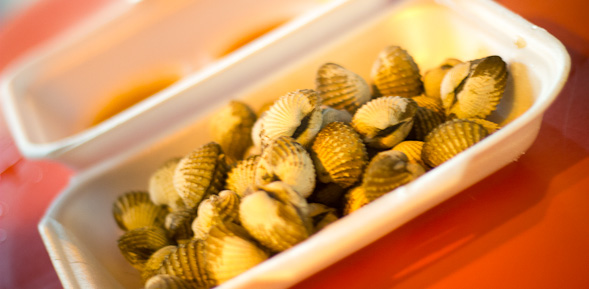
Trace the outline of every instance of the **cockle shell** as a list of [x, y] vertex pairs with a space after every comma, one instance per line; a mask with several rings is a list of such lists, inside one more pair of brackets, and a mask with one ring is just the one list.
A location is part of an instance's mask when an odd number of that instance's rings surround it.
[[507, 64], [498, 56], [491, 56], [484, 58], [475, 60], [459, 64], [455, 66], [447, 73], [442, 82], [441, 87], [441, 96], [446, 114], [452, 118], [485, 118], [495, 110], [504, 93], [507, 81]]
[[157, 274], [163, 262], [167, 257], [169, 255], [177, 250], [177, 246], [173, 245], [169, 245], [159, 249], [150, 256], [148, 260], [147, 260], [141, 273], [142, 279], [146, 281]]
[[213, 195], [200, 203], [198, 210], [198, 215], [192, 224], [192, 229], [194, 233], [194, 238], [204, 239], [208, 235], [209, 231], [217, 218], [224, 222], [239, 222], [239, 208], [240, 198], [235, 192], [228, 190], [224, 190], [219, 193], [219, 195]]
[[444, 122], [445, 122], [446, 118], [441, 102], [441, 101], [424, 96], [413, 97], [418, 106], [416, 113], [415, 113], [413, 126], [411, 131], [407, 137], [407, 139], [423, 141], [428, 133]]
[[348, 215], [353, 212], [359, 209], [370, 202], [371, 200], [366, 197], [366, 192], [362, 186], [357, 186], [347, 191], [345, 195], [345, 203], [343, 213], [344, 215]]
[[231, 160], [236, 161], [242, 159], [245, 152], [252, 144], [252, 137], [251, 139], [252, 128], [257, 118], [256, 114], [248, 105], [240, 101], [233, 100], [227, 105], [213, 115], [210, 122], [210, 129], [213, 141], [218, 143], [222, 148], [225, 153]]
[[368, 159], [365, 147], [360, 136], [356, 133], [352, 127], [341, 122], [334, 122], [329, 124], [319, 132], [312, 145], [311, 154], [316, 170], [318, 179], [323, 183], [333, 182], [344, 188], [349, 187], [355, 183], [361, 178], [364, 168], [368, 164]]
[[132, 191], [119, 196], [113, 205], [112, 212], [118, 227], [126, 231], [147, 226], [156, 226], [163, 227], [166, 216], [168, 212], [165, 207], [157, 205], [152, 202], [148, 193], [143, 191]]
[[380, 52], [376, 60], [373, 65], [371, 72], [371, 78], [373, 82], [376, 96], [393, 96], [412, 97], [422, 94], [423, 90], [423, 85], [418, 66], [410, 55], [405, 50], [398, 46], [388, 46]]
[[174, 158], [167, 161], [152, 174], [149, 179], [149, 187], [148, 191], [151, 199], [156, 205], [166, 205], [170, 207], [173, 212], [185, 208], [185, 205], [182, 199], [174, 187], [173, 182], [173, 178], [175, 170], [181, 158]]
[[322, 116], [323, 114], [321, 129], [322, 129], [330, 123], [335, 122], [344, 122], [342, 123], [350, 124], [352, 120], [352, 114], [350, 114], [347, 110], [343, 110], [337, 109], [327, 106], [322, 106]]
[[314, 228], [314, 232], [318, 232], [330, 224], [340, 219], [335, 208], [329, 207], [323, 204], [317, 203], [309, 203], [309, 215], [312, 220]]
[[419, 164], [426, 168], [427, 168], [426, 163], [422, 160], [421, 156], [424, 143], [423, 141], [403, 141], [391, 149], [393, 150], [403, 152], [407, 157], [409, 162]]
[[265, 250], [259, 247], [243, 228], [231, 223], [217, 223], [211, 227], [210, 232], [205, 241], [206, 263], [206, 268], [209, 275], [215, 284], [221, 284], [234, 277], [246, 271], [269, 258], [269, 253]]
[[323, 104], [330, 106], [336, 109], [343, 109], [348, 111], [349, 113], [354, 114], [356, 110], [371, 99], [370, 87], [364, 79], [355, 73], [346, 69], [338, 64], [330, 63], [325, 63], [318, 69], [315, 82], [316, 84], [316, 89], [320, 96]]
[[245, 196], [240, 205], [240, 219], [243, 226], [248, 232], [253, 237], [264, 246], [276, 252], [281, 252], [303, 241], [311, 234], [313, 230], [311, 221], [309, 217], [309, 209], [305, 199], [296, 192], [288, 185], [282, 182], [274, 182], [264, 186], [262, 190], [255, 191]]
[[262, 147], [264, 147], [275, 139], [281, 136], [286, 136], [291, 137], [304, 146], [307, 146], [314, 138], [321, 128], [322, 120], [322, 115], [320, 107], [321, 101], [316, 91], [308, 89], [304, 89], [288, 93], [277, 100], [264, 115], [261, 125], [261, 130], [260, 134]]
[[138, 270], [143, 270], [145, 264], [151, 255], [161, 248], [166, 246], [171, 245], [171, 241], [168, 239], [166, 231], [160, 227], [148, 226], [133, 229], [126, 232], [118, 239], [118, 246], [122, 254], [129, 263]]
[[373, 158], [366, 169], [363, 179], [362, 185], [367, 199], [372, 201], [385, 194], [415, 179], [425, 173], [424, 168], [418, 164], [410, 163], [406, 155], [399, 151], [389, 150], [378, 154]]
[[409, 98], [396, 97], [389, 96], [375, 99], [367, 103], [358, 110], [354, 116], [351, 124], [357, 132], [361, 134], [365, 143], [369, 146], [377, 148], [390, 148], [405, 139], [412, 127], [413, 123], [413, 119], [418, 107], [415, 101]]
[[166, 222], [165, 226], [168, 231], [168, 235], [173, 239], [180, 244], [185, 243], [193, 237], [193, 233], [191, 225], [193, 221], [197, 215], [197, 208], [189, 208], [171, 212], [166, 216]]
[[196, 208], [203, 198], [205, 198], [212, 194], [216, 194], [223, 188], [226, 175], [229, 168], [225, 160], [225, 156], [220, 145], [216, 143], [212, 142], [198, 148], [181, 159], [175, 171], [173, 180], [174, 186], [188, 208]]
[[422, 158], [426, 164], [434, 168], [475, 144], [481, 140], [488, 136], [488, 131], [481, 125], [473, 121], [462, 119], [454, 119], [446, 122], [431, 132], [426, 138], [422, 152]]
[[495, 132], [501, 128], [497, 123], [485, 119], [475, 118], [468, 118], [465, 120], [469, 120], [477, 123], [481, 125], [487, 130], [489, 135]]
[[255, 174], [255, 185], [260, 186], [279, 180], [293, 187], [293, 189], [304, 197], [308, 197], [314, 189], [316, 176], [313, 162], [309, 154], [303, 146], [290, 137], [283, 136], [274, 140], [264, 151], [260, 159]]
[[440, 99], [440, 91], [441, 83], [444, 77], [449, 70], [453, 67], [461, 62], [460, 60], [452, 58], [448, 58], [442, 62], [439, 66], [429, 70], [425, 72], [423, 76], [424, 92], [426, 96], [435, 99]]
[[176, 276], [164, 274], [159, 274], [161, 275], [156, 275], [147, 280], [145, 285], [145, 289], [198, 289], [197, 285], [193, 282], [188, 281], [180, 278]]
[[205, 246], [204, 241], [199, 239], [193, 239], [186, 243], [179, 245], [176, 251], [169, 254], [167, 258], [163, 262], [158, 274], [166, 274], [176, 276], [188, 281], [193, 282], [200, 288], [208, 288], [214, 286], [215, 284], [206, 271]]
[[241, 197], [245, 194], [246, 190], [250, 187], [255, 183], [255, 174], [258, 163], [260, 159], [260, 155], [255, 155], [257, 156], [252, 156], [238, 162], [229, 172], [227, 176], [226, 185], [226, 189], [230, 190], [236, 193]]

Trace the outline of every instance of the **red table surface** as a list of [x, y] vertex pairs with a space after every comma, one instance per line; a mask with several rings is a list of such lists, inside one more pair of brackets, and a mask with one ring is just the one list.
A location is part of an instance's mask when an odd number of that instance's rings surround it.
[[[538, 138], [527, 152], [518, 160], [368, 246], [297, 284], [295, 288], [589, 288], [589, 275], [586, 268], [589, 263], [589, 180], [589, 45], [589, 2], [584, 0], [535, 1], [531, 0], [503, 0], [498, 2], [559, 38], [567, 48], [571, 57], [572, 67], [568, 81], [556, 101], [546, 112]], [[51, 201], [67, 184], [73, 172], [60, 164], [24, 159], [18, 152], [7, 130], [4, 120], [0, 120], [0, 289], [15, 288], [62, 288], [37, 230], [37, 224]], [[14, 59], [71, 26], [100, 6], [115, 0], [42, 0], [0, 28], [0, 73]]]

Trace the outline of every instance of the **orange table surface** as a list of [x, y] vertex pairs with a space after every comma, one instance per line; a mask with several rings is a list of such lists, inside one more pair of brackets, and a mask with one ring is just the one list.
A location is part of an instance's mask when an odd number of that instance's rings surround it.
[[[526, 0], [503, 0], [498, 2], [554, 35], [566, 46], [571, 57], [572, 67], [568, 81], [556, 101], [546, 112], [538, 138], [527, 152], [516, 161], [373, 243], [299, 283], [294, 288], [576, 288], [589, 288], [589, 224], [589, 16], [589, 1], [557, 0], [538, 1]], [[17, 288], [61, 288], [61, 284], [52, 266], [37, 230], [37, 224], [51, 201], [67, 184], [73, 172], [60, 164], [24, 159], [18, 152], [2, 118], [0, 118], [0, 289]], [[42, 0], [0, 28], [0, 74], [11, 61], [27, 51], [77, 23], [86, 15], [108, 2], [121, 0]]]

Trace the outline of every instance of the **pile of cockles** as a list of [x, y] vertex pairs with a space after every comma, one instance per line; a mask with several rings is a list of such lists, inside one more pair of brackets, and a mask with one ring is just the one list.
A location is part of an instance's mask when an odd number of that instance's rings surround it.
[[327, 63], [317, 69], [315, 88], [292, 91], [263, 106], [257, 113], [248, 105], [239, 101], [232, 101], [212, 116], [210, 125], [212, 140], [184, 156], [170, 160], [160, 166], [149, 178], [147, 191], [134, 191], [123, 194], [114, 202], [113, 213], [117, 224], [124, 232], [117, 243], [125, 259], [140, 272], [146, 288], [209, 288], [221, 284], [279, 253], [296, 245], [340, 218], [416, 179], [499, 129], [498, 125], [485, 119], [495, 110], [504, 93], [508, 73], [506, 64], [498, 55], [467, 61], [450, 59], [421, 75], [418, 66], [407, 52], [398, 46], [385, 47], [372, 66], [370, 83], [355, 73], [337, 64]]

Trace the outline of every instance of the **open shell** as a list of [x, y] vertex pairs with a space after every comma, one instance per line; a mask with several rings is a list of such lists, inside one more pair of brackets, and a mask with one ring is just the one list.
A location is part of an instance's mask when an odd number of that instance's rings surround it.
[[217, 218], [224, 222], [239, 222], [239, 209], [240, 197], [235, 192], [228, 190], [224, 190], [219, 193], [219, 195], [213, 195], [199, 204], [198, 215], [194, 220], [192, 224], [192, 229], [194, 233], [194, 238], [204, 239], [208, 234], [212, 226], [216, 221]]
[[368, 159], [365, 147], [360, 137], [351, 126], [340, 122], [333, 122], [320, 131], [313, 143], [312, 147], [311, 154], [319, 180], [324, 183], [333, 182], [344, 188], [350, 187], [361, 178], [364, 168], [368, 162]]
[[202, 200], [212, 194], [216, 194], [223, 188], [227, 172], [229, 168], [225, 160], [225, 156], [220, 145], [216, 143], [212, 142], [198, 148], [181, 159], [175, 171], [173, 180], [174, 186], [188, 208], [196, 208]]
[[459, 59], [450, 58], [443, 61], [439, 66], [429, 70], [424, 73], [423, 77], [424, 91], [425, 95], [433, 99], [440, 99], [440, 93], [441, 83], [447, 72], [453, 67], [461, 62]]
[[119, 228], [127, 231], [142, 227], [150, 226], [163, 227], [168, 210], [165, 207], [157, 205], [152, 202], [148, 193], [141, 191], [132, 191], [119, 196], [113, 205], [112, 213]]
[[304, 89], [288, 93], [277, 100], [262, 117], [260, 136], [262, 148], [264, 147], [279, 137], [284, 136], [291, 137], [304, 146], [307, 146], [314, 138], [319, 131], [322, 123], [321, 101], [316, 91], [308, 89]]
[[308, 197], [314, 189], [316, 176], [313, 162], [309, 154], [302, 145], [296, 142], [293, 138], [283, 136], [274, 140], [264, 151], [260, 159], [255, 173], [256, 185], [261, 186], [278, 180], [282, 181], [291, 186], [293, 189], [304, 197]]
[[346, 69], [338, 64], [330, 63], [325, 63], [318, 69], [316, 77], [316, 89], [320, 96], [323, 104], [330, 106], [336, 109], [343, 109], [348, 111], [349, 113], [354, 114], [356, 110], [371, 99], [370, 87], [364, 79], [355, 73]]
[[418, 107], [415, 101], [409, 98], [396, 97], [389, 96], [375, 99], [369, 102], [360, 108], [353, 117], [352, 125], [357, 132], [361, 134], [365, 143], [369, 146], [376, 148], [390, 148], [404, 140], [410, 131], [413, 125], [413, 119]]
[[419, 95], [423, 93], [423, 85], [418, 66], [413, 59], [410, 54], [399, 46], [388, 46], [380, 52], [372, 67], [371, 76], [373, 83], [373, 87], [377, 96], [394, 96], [411, 97]]
[[172, 242], [168, 239], [166, 231], [160, 227], [149, 226], [134, 229], [126, 232], [118, 239], [118, 247], [124, 257], [132, 266], [141, 271], [144, 269], [144, 265], [153, 253], [166, 246], [171, 245]]
[[158, 274], [160, 268], [163, 262], [169, 255], [177, 250], [177, 246], [173, 245], [169, 245], [159, 249], [151, 255], [145, 264], [143, 269], [141, 273], [142, 279], [145, 281]]
[[441, 85], [441, 97], [447, 115], [451, 118], [485, 118], [495, 110], [504, 93], [508, 76], [506, 63], [498, 56], [490, 56], [485, 58], [475, 60], [459, 64], [453, 67], [446, 75]]
[[234, 100], [213, 115], [210, 124], [210, 129], [213, 141], [217, 142], [222, 148], [225, 153], [231, 160], [236, 161], [242, 159], [246, 151], [252, 144], [252, 128], [257, 118], [255, 112], [246, 104], [242, 102]]

